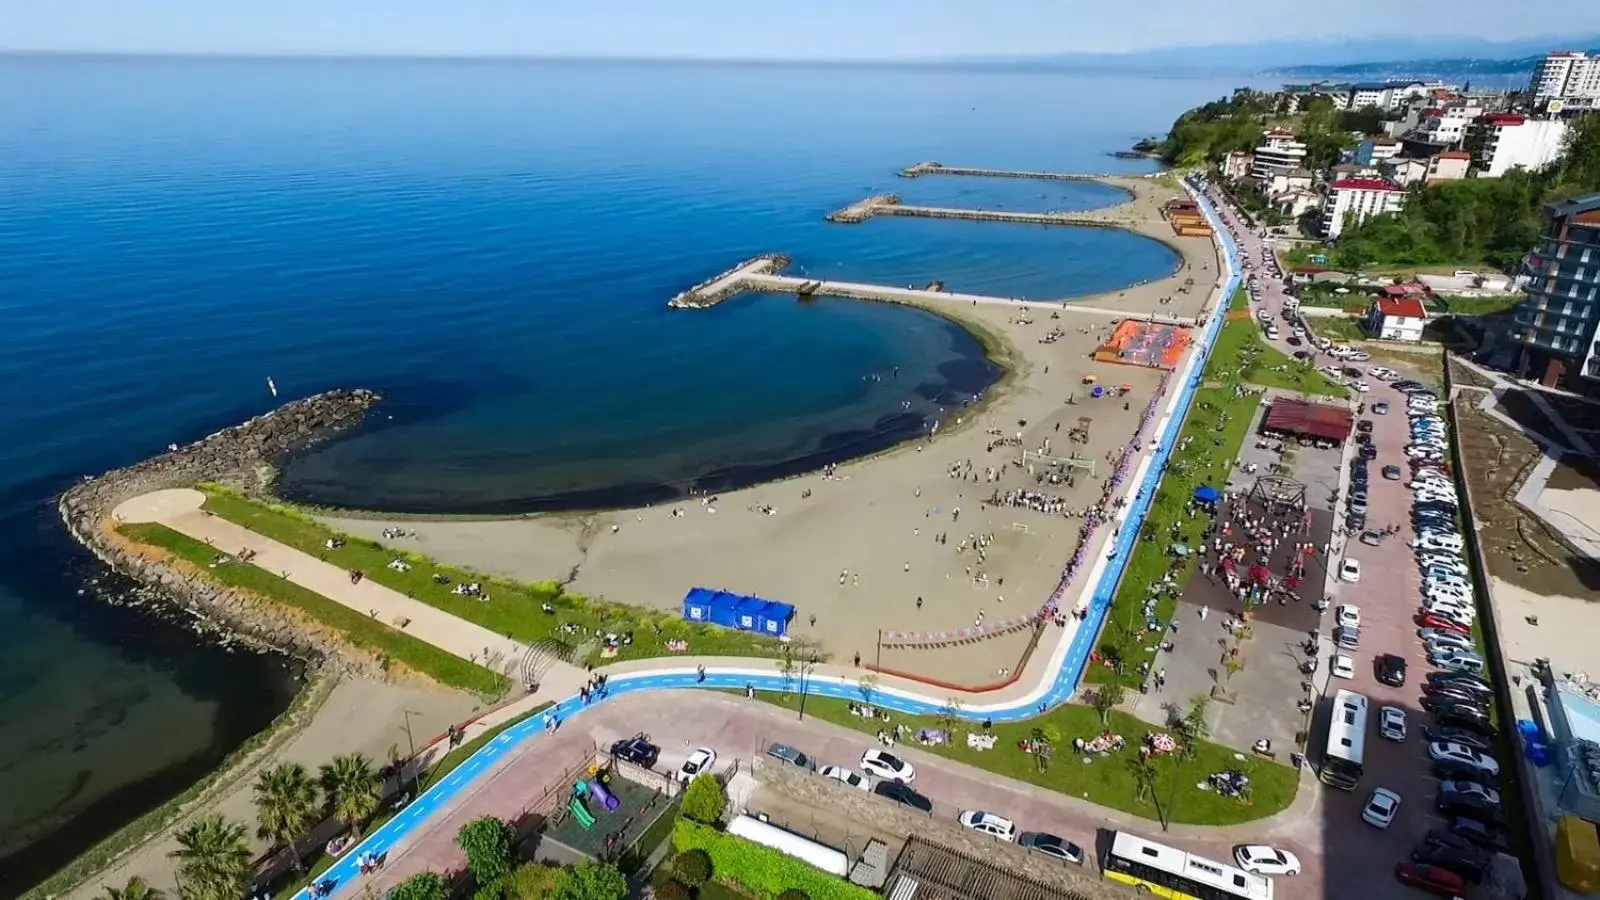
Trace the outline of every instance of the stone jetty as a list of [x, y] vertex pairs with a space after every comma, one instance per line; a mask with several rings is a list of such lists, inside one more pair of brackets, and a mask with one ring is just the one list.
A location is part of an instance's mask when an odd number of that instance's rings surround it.
[[769, 254], [748, 259], [674, 296], [668, 303], [669, 308], [707, 308], [745, 289], [742, 284], [751, 276], [776, 274], [791, 265], [789, 257], [779, 254]]
[[900, 170], [899, 176], [905, 178], [915, 178], [934, 175], [942, 175], [1066, 181], [1096, 181], [1110, 176], [1092, 174], [1000, 169], [972, 167], [960, 167], [946, 166], [937, 162], [920, 162]]
[[132, 549], [116, 532], [111, 512], [123, 501], [155, 490], [218, 482], [257, 492], [270, 478], [272, 462], [283, 454], [358, 422], [381, 396], [366, 390], [338, 390], [290, 402], [277, 409], [139, 463], [80, 481], [58, 497], [58, 512], [72, 536], [112, 568], [152, 588], [198, 618], [251, 641], [318, 664], [336, 661], [355, 668], [367, 664], [341, 654], [336, 637], [306, 626], [290, 611]]
[[869, 197], [829, 214], [827, 221], [840, 224], [858, 224], [877, 216], [936, 218], [1038, 225], [1113, 228], [1127, 228], [1140, 224], [1121, 209], [1124, 204], [1103, 209], [1083, 212], [1034, 212], [918, 206], [904, 204], [897, 194], [880, 194]]

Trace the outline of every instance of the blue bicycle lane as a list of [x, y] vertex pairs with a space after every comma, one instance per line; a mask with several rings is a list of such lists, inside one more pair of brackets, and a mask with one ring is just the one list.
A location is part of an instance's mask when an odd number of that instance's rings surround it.
[[[1131, 501], [1076, 634], [1048, 688], [1039, 696], [1010, 705], [976, 706], [961, 711], [966, 718], [1016, 721], [1033, 717], [1045, 709], [1067, 702], [1075, 692], [1155, 493], [1155, 489], [1203, 377], [1203, 370], [1226, 318], [1228, 305], [1241, 280], [1238, 250], [1208, 198], [1191, 186], [1191, 191], [1223, 246], [1228, 272], [1218, 303], [1197, 344], [1198, 353], [1160, 435], [1144, 480]], [[382, 857], [523, 743], [540, 737], [550, 728], [582, 712], [586, 705], [577, 695], [562, 700], [549, 710], [511, 726], [412, 801], [405, 809], [348, 851], [317, 879], [319, 884], [330, 883], [333, 895], [357, 883], [360, 857], [369, 854]], [[793, 681], [769, 669], [709, 668], [702, 677], [694, 666], [610, 677], [605, 693], [587, 706], [635, 692], [680, 689], [701, 689], [783, 691], [792, 689]], [[873, 690], [873, 704], [905, 714], [928, 715], [946, 709], [945, 701], [918, 696], [896, 688], [882, 687]], [[845, 677], [814, 676], [807, 683], [807, 693], [841, 699], [860, 699], [860, 684]], [[295, 900], [311, 900], [309, 887], [297, 893]]]

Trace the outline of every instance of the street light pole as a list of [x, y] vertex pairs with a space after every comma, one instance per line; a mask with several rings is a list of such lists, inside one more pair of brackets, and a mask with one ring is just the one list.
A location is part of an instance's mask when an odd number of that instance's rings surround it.
[[403, 708], [404, 730], [408, 740], [409, 758], [413, 773], [413, 785], [412, 800], [420, 793], [420, 765], [416, 755], [413, 734], [410, 721], [410, 716], [416, 713], [408, 708]]
[[799, 720], [803, 721], [806, 697], [808, 692], [809, 676], [818, 662], [817, 655], [814, 650], [808, 658], [803, 658], [800, 664], [801, 684], [800, 700], [798, 709], [799, 713]]

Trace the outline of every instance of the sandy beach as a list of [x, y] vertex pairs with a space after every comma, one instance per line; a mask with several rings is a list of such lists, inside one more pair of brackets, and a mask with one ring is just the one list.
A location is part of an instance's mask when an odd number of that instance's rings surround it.
[[[944, 303], [932, 296], [920, 305], [981, 332], [1009, 374], [977, 407], [952, 410], [935, 435], [820, 473], [650, 508], [488, 520], [404, 520], [415, 535], [404, 546], [451, 563], [520, 579], [561, 581], [570, 591], [622, 602], [676, 610], [688, 589], [703, 586], [783, 600], [798, 607], [792, 633], [821, 641], [837, 662], [861, 661], [966, 685], [993, 683], [1015, 672], [1030, 638], [1026, 630], [943, 649], [879, 648], [879, 630], [930, 632], [967, 628], [1035, 613], [1052, 591], [1079, 540], [1083, 511], [1102, 497], [1113, 459], [1124, 449], [1165, 374], [1162, 370], [1094, 361], [1091, 356], [1115, 327], [1112, 318], [1060, 311], [1062, 301], [988, 305]], [[1067, 301], [1148, 314], [1198, 316], [1209, 301], [1220, 268], [1210, 238], [1176, 238], [1160, 215], [1160, 204], [1180, 192], [1154, 179], [1112, 179], [1136, 195], [1116, 209], [1136, 231], [1162, 240], [1181, 254], [1183, 264], [1167, 279]], [[1074, 485], [1042, 483], [1023, 466], [1020, 449], [1039, 450], [1048, 440], [1052, 456], [1074, 455], [1095, 462], [1094, 473], [1077, 472]], [[1042, 493], [1060, 512], [985, 502], [1015, 489]], [[329, 517], [330, 525], [372, 539], [392, 523], [379, 518]], [[1130, 386], [1123, 397], [1091, 399], [1087, 378], [1108, 387]], [[1087, 418], [1087, 441], [1069, 439], [1080, 418]], [[731, 302], [793, 302], [770, 296]]]

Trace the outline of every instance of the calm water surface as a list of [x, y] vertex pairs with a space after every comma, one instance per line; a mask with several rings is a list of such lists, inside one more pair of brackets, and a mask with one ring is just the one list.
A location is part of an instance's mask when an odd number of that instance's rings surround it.
[[747, 478], [858, 451], [904, 435], [995, 376], [973, 339], [934, 316], [876, 305], [747, 297], [701, 313], [669, 313], [663, 304], [676, 292], [752, 253], [787, 252], [804, 273], [1037, 298], [1090, 294], [1161, 274], [1176, 263], [1166, 247], [1118, 232], [907, 220], [828, 227], [821, 216], [868, 193], [894, 190], [911, 202], [1021, 209], [1085, 209], [1117, 202], [1120, 193], [1094, 185], [895, 178], [912, 161], [1086, 171], [1148, 171], [1105, 154], [1165, 128], [1177, 111], [1228, 90], [1230, 84], [941, 69], [32, 59], [0, 59], [0, 406], [0, 666], [0, 897], [13, 895], [110, 830], [181, 789], [284, 707], [295, 684], [283, 661], [227, 651], [171, 624], [96, 599], [128, 590], [66, 542], [50, 500], [72, 478], [137, 459], [269, 408], [268, 375], [288, 398], [338, 386], [376, 386], [391, 398], [370, 426], [291, 462], [284, 483], [297, 496], [344, 504], [418, 510], [489, 510], [604, 502], [674, 490], [703, 477]]

